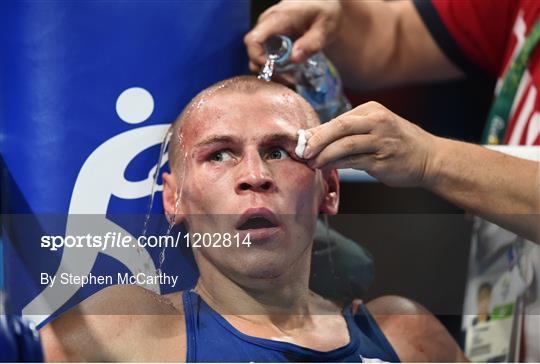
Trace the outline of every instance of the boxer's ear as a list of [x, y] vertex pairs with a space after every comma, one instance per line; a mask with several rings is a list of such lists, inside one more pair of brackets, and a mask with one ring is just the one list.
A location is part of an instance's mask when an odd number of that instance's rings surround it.
[[329, 171], [323, 171], [324, 194], [323, 199], [320, 206], [319, 211], [328, 215], [336, 215], [338, 211], [339, 205], [339, 191], [340, 193], [339, 177], [338, 173], [336, 169], [333, 169]]
[[164, 210], [167, 217], [167, 221], [172, 222], [171, 220], [174, 219], [174, 224], [176, 225], [182, 223], [184, 219], [184, 214], [178, 200], [178, 190], [176, 181], [175, 176], [171, 173], [164, 172], [162, 175], [163, 185], [163, 189], [162, 194]]

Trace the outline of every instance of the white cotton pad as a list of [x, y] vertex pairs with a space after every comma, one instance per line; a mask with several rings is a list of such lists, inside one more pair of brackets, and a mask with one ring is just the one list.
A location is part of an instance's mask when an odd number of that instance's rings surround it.
[[295, 153], [298, 157], [303, 159], [304, 149], [305, 151], [307, 139], [306, 138], [305, 130], [304, 129], [300, 129], [297, 133], [298, 133], [298, 138], [297, 145], [295, 149]]

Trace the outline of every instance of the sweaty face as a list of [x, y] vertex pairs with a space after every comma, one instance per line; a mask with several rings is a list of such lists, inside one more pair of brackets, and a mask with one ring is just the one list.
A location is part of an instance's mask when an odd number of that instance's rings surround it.
[[[326, 186], [321, 171], [314, 171], [296, 157], [294, 151], [297, 139], [297, 129], [316, 126], [314, 121], [309, 122], [304, 107], [288, 92], [277, 94], [262, 90], [252, 94], [236, 93], [222, 93], [201, 101], [186, 120], [181, 132], [184, 144], [185, 158], [178, 167], [185, 171], [175, 173], [178, 180], [183, 174], [183, 181], [177, 181], [177, 186], [182, 188], [180, 211], [191, 233], [232, 234], [232, 247], [202, 247], [194, 251], [201, 269], [201, 259], [211, 264], [229, 277], [274, 278], [289, 270], [309, 253], [316, 219], [325, 196]], [[252, 246], [236, 245], [248, 236]], [[220, 236], [214, 234], [213, 242]]]

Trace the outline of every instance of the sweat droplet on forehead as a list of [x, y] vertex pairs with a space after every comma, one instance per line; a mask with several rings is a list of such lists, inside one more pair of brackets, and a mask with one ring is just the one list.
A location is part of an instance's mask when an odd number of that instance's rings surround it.
[[203, 97], [201, 97], [199, 101], [197, 103], [195, 107], [195, 109], [199, 109], [203, 106], [205, 102], [205, 98]]

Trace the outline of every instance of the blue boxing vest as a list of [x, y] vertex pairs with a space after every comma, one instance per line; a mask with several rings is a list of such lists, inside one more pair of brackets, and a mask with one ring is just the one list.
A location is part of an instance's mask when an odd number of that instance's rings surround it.
[[349, 306], [343, 312], [350, 335], [350, 342], [345, 346], [326, 352], [314, 350], [290, 343], [254, 337], [244, 334], [236, 329], [219, 314], [206, 304], [198, 294], [190, 290], [182, 292], [183, 304], [186, 323], [187, 345], [186, 362], [364, 362], [375, 361], [400, 362], [399, 358], [367, 309], [361, 304], [358, 313], [353, 315]]

